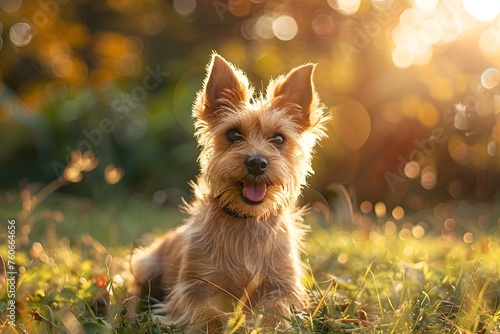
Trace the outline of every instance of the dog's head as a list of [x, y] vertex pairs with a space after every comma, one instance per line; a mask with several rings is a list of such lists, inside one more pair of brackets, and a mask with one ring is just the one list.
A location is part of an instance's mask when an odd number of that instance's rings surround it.
[[287, 74], [272, 81], [267, 88], [265, 96], [253, 97], [253, 90], [244, 74], [218, 55], [214, 54], [209, 65], [203, 89], [199, 92], [194, 105], [194, 110], [196, 137], [202, 149], [199, 159], [201, 170], [200, 178], [207, 186], [214, 197], [225, 211], [239, 217], [250, 217], [261, 219], [280, 212], [284, 208], [294, 203], [300, 194], [301, 189], [306, 183], [306, 177], [312, 173], [311, 162], [313, 148], [319, 138], [324, 136], [324, 124], [328, 117], [324, 116], [312, 79], [315, 65], [311, 64], [296, 67]]

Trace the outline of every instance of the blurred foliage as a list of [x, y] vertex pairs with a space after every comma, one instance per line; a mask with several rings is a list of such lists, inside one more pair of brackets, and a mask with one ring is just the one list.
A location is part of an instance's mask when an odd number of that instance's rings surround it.
[[[137, 193], [165, 204], [178, 204], [181, 196], [188, 197], [187, 181], [195, 177], [197, 149], [192, 136], [191, 105], [196, 91], [200, 89], [209, 56], [213, 49], [246, 71], [259, 90], [268, 80], [299, 64], [311, 61], [318, 64], [315, 81], [324, 105], [334, 116], [328, 131], [329, 137], [318, 150], [312, 187], [327, 195], [330, 184], [346, 185], [357, 211], [364, 201], [385, 203], [389, 209], [398, 206], [414, 212], [434, 207], [441, 203], [498, 203], [500, 187], [500, 119], [499, 71], [500, 47], [500, 11], [495, 3], [454, 0], [437, 1], [427, 0], [397, 1], [388, 0], [268, 1], [257, 0], [91, 1], [42, 0], [38, 1], [2, 0], [0, 4], [0, 187], [4, 190], [23, 188], [28, 181], [35, 190], [60, 177], [75, 150], [93, 152], [100, 164], [82, 180], [60, 190], [92, 198], [101, 203], [108, 198]], [[10, 193], [1, 203], [9, 204]]]

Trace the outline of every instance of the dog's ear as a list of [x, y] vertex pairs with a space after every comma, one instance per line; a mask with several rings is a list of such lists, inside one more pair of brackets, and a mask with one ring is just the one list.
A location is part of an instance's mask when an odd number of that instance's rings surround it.
[[276, 80], [270, 88], [272, 89], [272, 96], [268, 96], [274, 108], [288, 108], [290, 112], [305, 129], [310, 128], [311, 124], [311, 114], [318, 108], [319, 100], [314, 85], [312, 77], [316, 64], [306, 64], [293, 69], [282, 79]]
[[213, 119], [216, 119], [226, 112], [235, 112], [248, 101], [251, 94], [246, 76], [220, 56], [215, 53], [208, 68], [203, 91], [202, 101], [203, 105], [197, 117], [201, 118], [208, 122]]

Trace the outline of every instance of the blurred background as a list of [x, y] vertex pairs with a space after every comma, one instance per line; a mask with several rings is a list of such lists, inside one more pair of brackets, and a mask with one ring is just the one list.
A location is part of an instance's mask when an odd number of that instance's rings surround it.
[[[234, 0], [102, 0], [0, 0], [0, 207], [29, 212], [44, 200], [54, 204], [65, 199], [82, 203], [81, 212], [93, 208], [126, 207], [130, 201], [139, 201], [158, 208], [177, 210], [182, 198], [190, 198], [188, 182], [196, 176], [198, 148], [193, 138], [191, 107], [196, 92], [200, 89], [210, 55], [214, 50], [245, 71], [258, 90], [264, 89], [270, 79], [306, 62], [318, 63], [314, 79], [321, 99], [333, 118], [328, 127], [329, 138], [321, 142], [314, 164], [315, 172], [304, 200], [326, 204], [317, 208], [366, 228], [375, 221], [363, 217], [390, 217], [399, 221], [405, 217], [424, 224], [426, 231], [437, 225], [448, 231], [449, 222], [486, 229], [500, 223], [500, 2], [483, 0], [312, 0], [308, 1]], [[348, 211], [350, 198], [354, 214]]]

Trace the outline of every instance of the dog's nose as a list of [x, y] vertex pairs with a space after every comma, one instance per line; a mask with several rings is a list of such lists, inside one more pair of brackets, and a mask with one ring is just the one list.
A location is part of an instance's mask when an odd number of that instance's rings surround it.
[[267, 160], [263, 157], [259, 156], [251, 156], [247, 158], [246, 163], [247, 168], [249, 172], [255, 176], [261, 175], [266, 172], [267, 168], [268, 168], [268, 164]]

